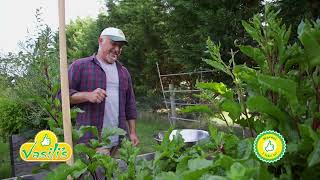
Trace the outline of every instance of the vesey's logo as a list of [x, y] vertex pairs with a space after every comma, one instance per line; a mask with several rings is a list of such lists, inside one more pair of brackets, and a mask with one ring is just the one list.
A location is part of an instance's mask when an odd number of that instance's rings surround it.
[[43, 130], [38, 133], [37, 134], [34, 139], [34, 142], [30, 143], [24, 143], [20, 148], [20, 157], [25, 161], [66, 161], [71, 157], [72, 153], [72, 149], [69, 144], [65, 143], [58, 143], [56, 135], [51, 131], [47, 130]]

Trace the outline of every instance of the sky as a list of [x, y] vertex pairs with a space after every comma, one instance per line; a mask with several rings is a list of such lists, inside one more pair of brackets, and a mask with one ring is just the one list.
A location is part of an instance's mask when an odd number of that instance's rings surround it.
[[[28, 31], [31, 32], [35, 31], [36, 24], [36, 20], [35, 15], [38, 8], [42, 7], [42, 13], [41, 18], [44, 19], [44, 23], [48, 24], [53, 30], [57, 30], [59, 25], [58, 12], [58, 0], [0, 0], [0, 52], [4, 53], [11, 52], [17, 52], [19, 49], [18, 42], [23, 41], [27, 39]], [[96, 18], [100, 11], [106, 11], [104, 4], [104, 0], [65, 0], [65, 15], [66, 25], [71, 21], [69, 20], [74, 20], [78, 17], [83, 18], [88, 16], [94, 18]]]

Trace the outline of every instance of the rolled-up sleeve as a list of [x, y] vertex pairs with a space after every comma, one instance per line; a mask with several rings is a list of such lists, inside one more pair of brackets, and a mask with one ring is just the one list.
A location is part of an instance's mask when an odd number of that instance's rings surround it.
[[136, 105], [135, 97], [133, 89], [131, 77], [129, 73], [128, 74], [128, 88], [126, 94], [126, 101], [125, 105], [126, 111], [126, 119], [128, 120], [132, 120], [137, 118], [137, 114]]

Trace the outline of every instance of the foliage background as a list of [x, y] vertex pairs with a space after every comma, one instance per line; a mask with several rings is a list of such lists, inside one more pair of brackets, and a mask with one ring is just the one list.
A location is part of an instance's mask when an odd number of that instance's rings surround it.
[[[160, 86], [155, 64], [157, 61], [160, 65], [161, 74], [184, 72], [211, 68], [201, 58], [210, 58], [205, 41], [209, 38], [215, 43], [221, 43], [223, 47], [220, 52], [222, 58], [228, 65], [230, 57], [230, 48], [235, 52], [240, 49], [234, 43], [257, 46], [257, 42], [252, 40], [242, 27], [241, 20], [247, 21], [257, 13], [263, 14], [264, 1], [254, 0], [204, 0], [200, 1], [184, 0], [105, 0], [108, 11], [99, 15], [97, 19], [86, 18], [76, 20], [67, 25], [68, 62], [70, 63], [79, 58], [91, 55], [97, 51], [98, 46], [97, 39], [102, 29], [109, 26], [114, 26], [120, 28], [125, 32], [130, 44], [124, 50], [121, 60], [131, 73], [138, 102], [141, 108], [155, 110], [163, 105], [160, 94]], [[24, 129], [42, 129], [49, 128], [50, 124], [58, 123], [61, 116], [59, 103], [54, 99], [59, 88], [58, 43], [58, 34], [45, 25], [41, 18], [41, 10], [37, 10], [36, 15], [39, 31], [21, 44], [23, 50], [18, 53], [9, 53], [0, 55], [0, 98], [1, 104], [0, 113], [1, 117], [0, 126], [1, 134], [5, 139], [12, 133], [18, 133]], [[272, 9], [276, 11], [281, 9], [278, 15], [287, 26], [291, 25], [292, 34], [289, 38], [290, 44], [298, 43], [298, 26], [302, 19], [316, 20], [320, 13], [319, 1], [315, 0], [276, 0], [271, 2]], [[204, 79], [222, 82], [234, 89], [233, 79], [221, 72], [216, 72]], [[197, 77], [185, 76], [174, 79], [166, 79], [165, 88], [171, 83], [177, 85], [182, 81], [186, 81], [187, 88], [193, 88], [196, 83]], [[235, 64], [245, 64], [249, 67], [256, 67], [257, 63], [241, 53], [236, 53]], [[289, 67], [295, 69], [297, 65]]]

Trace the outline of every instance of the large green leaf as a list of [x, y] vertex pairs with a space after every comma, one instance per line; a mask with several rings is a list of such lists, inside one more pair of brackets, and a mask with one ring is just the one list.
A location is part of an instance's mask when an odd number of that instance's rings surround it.
[[86, 164], [84, 163], [79, 159], [72, 165], [72, 172], [71, 174], [73, 178], [78, 178], [87, 171], [87, 167], [88, 168]]
[[286, 114], [284, 113], [276, 106], [266, 98], [262, 96], [253, 96], [248, 98], [247, 104], [250, 111], [255, 112], [265, 113], [271, 116], [276, 119], [280, 120], [281, 121], [286, 121], [287, 119]]
[[98, 132], [97, 127], [93, 126], [81, 126], [78, 131], [79, 133], [79, 137], [82, 137], [85, 133], [90, 132], [96, 137], [98, 137]]
[[225, 170], [229, 169], [236, 160], [229, 156], [221, 154], [219, 154], [219, 157], [214, 164], [215, 166], [224, 168]]
[[179, 160], [179, 161], [176, 167], [176, 173], [180, 174], [183, 173], [183, 172], [188, 170], [188, 161], [193, 157], [191, 156], [180, 157]]
[[236, 148], [237, 155], [235, 156], [239, 159], [247, 159], [251, 156], [252, 152], [253, 139], [252, 138], [251, 139], [247, 139], [241, 140], [237, 145], [237, 150]]
[[251, 37], [258, 42], [260, 42], [261, 35], [260, 30], [261, 29], [256, 29], [256, 28], [252, 26], [248, 23], [246, 21], [242, 21], [242, 24], [248, 34], [250, 34]]
[[226, 74], [231, 75], [227, 68], [221, 63], [220, 62], [209, 59], [203, 59], [203, 61], [204, 61], [211, 66], [216, 69], [226, 73]]
[[250, 111], [264, 113], [279, 121], [279, 128], [283, 134], [284, 135], [288, 137], [293, 141], [297, 141], [298, 139], [298, 134], [296, 129], [293, 124], [292, 120], [283, 112], [276, 106], [266, 98], [262, 96], [253, 96], [248, 99], [247, 104]]
[[236, 162], [231, 166], [230, 171], [227, 172], [227, 177], [228, 177], [233, 180], [239, 179], [243, 179], [246, 173], [246, 167], [241, 164], [242, 163]]
[[224, 134], [223, 137], [224, 145], [223, 143], [225, 154], [232, 156], [233, 157], [234, 157], [236, 153], [236, 148], [239, 142], [239, 138], [235, 135], [231, 134]]
[[75, 152], [79, 154], [82, 153], [83, 153], [89, 156], [89, 157], [93, 157], [96, 152], [95, 149], [93, 149], [82, 143], [81, 144], [77, 144], [74, 148]]
[[192, 159], [188, 161], [188, 165], [189, 169], [193, 171], [194, 170], [196, 170], [206, 168], [212, 165], [213, 163], [213, 161], [207, 160], [202, 158], [198, 158], [196, 159]]
[[95, 139], [90, 139], [89, 144], [90, 142], [91, 147], [95, 149], [96, 148], [100, 146], [100, 144], [99, 140]]
[[187, 171], [183, 172], [182, 177], [181, 179], [186, 180], [190, 180], [199, 179], [201, 176], [209, 171], [209, 167], [208, 167], [206, 168], [205, 168], [194, 170]]
[[75, 143], [76, 142], [79, 140], [80, 136], [79, 137], [80, 134], [78, 130], [74, 128], [72, 128], [72, 139]]
[[109, 136], [118, 135], [122, 136], [126, 135], [126, 131], [122, 130], [124, 129], [118, 128], [103, 128], [102, 132], [102, 136]]
[[66, 164], [61, 164], [51, 172], [47, 173], [49, 174], [45, 177], [45, 180], [63, 180], [67, 179], [68, 175], [73, 171], [72, 167], [71, 167]]
[[286, 98], [294, 111], [297, 110], [298, 104], [298, 100], [296, 91], [297, 89], [297, 83], [294, 81], [290, 79], [278, 77], [271, 76], [262, 74], [258, 74], [258, 81], [261, 85], [266, 87], [271, 90], [280, 94]]
[[198, 82], [196, 85], [197, 88], [204, 90], [208, 90], [212, 92], [217, 93], [224, 97], [231, 99], [233, 99], [233, 93], [231, 89], [227, 87], [224, 83], [220, 82], [221, 83], [213, 82]]
[[314, 143], [314, 148], [312, 152], [308, 157], [308, 166], [310, 167], [320, 163], [320, 140], [318, 140], [318, 141]]
[[122, 136], [126, 135], [126, 131], [122, 130], [124, 129], [116, 128], [103, 128], [102, 131], [102, 137], [103, 141], [107, 141], [108, 140], [110, 136], [118, 135]]
[[239, 103], [232, 101], [234, 100], [227, 99], [225, 100], [221, 103], [220, 108], [224, 111], [229, 112], [229, 116], [234, 120], [238, 119], [240, 117], [241, 113], [241, 107]]
[[155, 177], [155, 180], [178, 180], [180, 179], [179, 176], [172, 172], [163, 172], [161, 173]]
[[[305, 55], [311, 65], [320, 65], [320, 50], [319, 52], [320, 44], [319, 40], [320, 36], [320, 29], [313, 28], [309, 25], [307, 25], [302, 28], [304, 28], [303, 32], [299, 37], [300, 40], [304, 47], [305, 51]], [[307, 24], [309, 24], [308, 21]]]
[[214, 114], [211, 108], [206, 105], [197, 105], [193, 106], [188, 106], [179, 110], [183, 113], [195, 113], [193, 112], [205, 113], [211, 116], [214, 115]]
[[245, 82], [248, 84], [250, 89], [255, 89], [253, 90], [259, 91], [260, 86], [259, 85], [258, 81], [257, 74], [256, 70], [255, 70], [244, 65], [236, 65], [233, 71], [236, 77]]
[[263, 68], [265, 64], [266, 60], [266, 58], [262, 51], [258, 48], [255, 48], [251, 46], [247, 45], [240, 45], [239, 47], [241, 51], [242, 52], [254, 60], [260, 67], [261, 68]]

